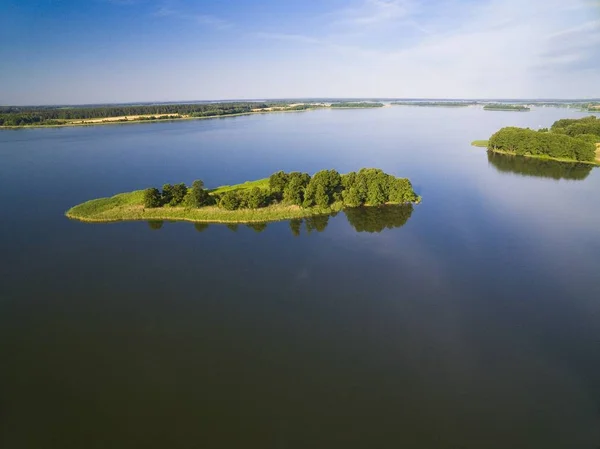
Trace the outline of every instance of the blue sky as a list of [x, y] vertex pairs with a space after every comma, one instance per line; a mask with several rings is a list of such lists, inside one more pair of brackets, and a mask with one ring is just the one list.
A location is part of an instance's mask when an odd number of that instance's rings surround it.
[[223, 0], [217, 1], [155, 0], [0, 0], [0, 104], [60, 104], [250, 98], [336, 97], [517, 98], [581, 98], [600, 97], [600, 0], [311, 0], [297, 1]]

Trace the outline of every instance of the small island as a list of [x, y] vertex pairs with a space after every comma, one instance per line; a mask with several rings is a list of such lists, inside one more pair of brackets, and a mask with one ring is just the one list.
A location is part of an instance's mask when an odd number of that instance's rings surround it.
[[329, 107], [336, 109], [343, 108], [341, 109], [360, 108], [377, 108], [384, 107], [384, 103], [374, 102], [339, 102], [337, 103], [331, 103]]
[[358, 171], [340, 175], [336, 170], [322, 170], [311, 176], [307, 173], [278, 171], [267, 178], [236, 185], [219, 187], [211, 190], [205, 189], [202, 181], [196, 179], [189, 188], [183, 183], [173, 185], [167, 184], [160, 190], [156, 187], [119, 194], [109, 198], [94, 199], [73, 207], [66, 212], [66, 217], [87, 222], [101, 222], [147, 220], [166, 220], [214, 223], [258, 223], [303, 218], [330, 213], [348, 208], [419, 203], [420, 199], [413, 190], [411, 182], [405, 178], [399, 178], [374, 168], [364, 168]]
[[518, 111], [523, 112], [530, 111], [530, 107], [522, 105], [508, 104], [495, 103], [493, 104], [487, 104], [482, 108], [487, 111]]
[[474, 146], [487, 147], [488, 151], [504, 154], [549, 159], [563, 162], [593, 164], [600, 165], [600, 121], [594, 116], [590, 116], [579, 119], [562, 119], [555, 122], [550, 129], [542, 128], [536, 131], [528, 128], [508, 127], [502, 128], [491, 136], [489, 140], [476, 140], [470, 143]]
[[391, 105], [398, 106], [410, 106], [433, 107], [465, 107], [475, 105], [477, 104], [477, 102], [464, 100], [466, 101], [395, 101], [390, 103]]

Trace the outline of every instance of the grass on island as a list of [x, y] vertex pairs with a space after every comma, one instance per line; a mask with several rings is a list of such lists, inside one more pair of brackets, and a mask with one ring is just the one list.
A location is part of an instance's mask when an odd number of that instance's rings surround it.
[[221, 194], [229, 191], [250, 189], [257, 187], [263, 189], [269, 189], [269, 179], [267, 178], [257, 180], [253, 181], [248, 181], [240, 184], [232, 185], [226, 185], [218, 187], [214, 189], [210, 189], [208, 193], [215, 194]]
[[[298, 206], [283, 205], [279, 204], [257, 209], [248, 209], [228, 210], [214, 206], [208, 206], [200, 208], [172, 207], [144, 208], [144, 190], [137, 190], [132, 192], [118, 194], [112, 197], [91, 200], [73, 207], [66, 212], [66, 216], [70, 218], [88, 222], [104, 222], [142, 220], [169, 220], [220, 223], [239, 223], [268, 222], [286, 220], [330, 213], [342, 209], [342, 203], [334, 203], [328, 209], [310, 208], [302, 208]], [[268, 178], [238, 184], [222, 186], [209, 191], [211, 195], [224, 193], [228, 191], [255, 188], [253, 187], [268, 188]]]
[[245, 223], [278, 221], [324, 214], [337, 210], [341, 210], [341, 203], [333, 204], [330, 208], [322, 210], [315, 208], [306, 209], [298, 206], [274, 205], [257, 209], [248, 209], [228, 210], [214, 206], [207, 206], [200, 208], [170, 207], [150, 208], [143, 208], [143, 189], [132, 192], [119, 194], [109, 198], [104, 198], [88, 201], [72, 208], [66, 213], [67, 217], [86, 222], [106, 222], [144, 220], [165, 220], [216, 223]]
[[479, 147], [483, 147], [487, 148], [489, 140], [475, 140], [471, 142], [472, 147], [473, 146]]

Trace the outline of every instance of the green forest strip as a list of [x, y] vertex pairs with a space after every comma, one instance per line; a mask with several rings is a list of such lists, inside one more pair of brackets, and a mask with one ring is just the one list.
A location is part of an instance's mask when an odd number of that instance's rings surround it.
[[100, 222], [146, 220], [176, 220], [212, 223], [246, 223], [267, 222], [303, 218], [335, 212], [345, 208], [368, 206], [380, 206], [388, 204], [406, 204], [420, 202], [420, 198], [414, 192], [409, 179], [393, 177], [378, 169], [363, 169], [359, 171], [341, 175], [336, 170], [323, 170], [312, 176], [298, 172], [287, 173], [280, 171], [266, 178], [235, 185], [228, 185], [209, 190], [205, 189], [202, 181], [196, 180], [189, 189], [185, 184], [165, 184], [161, 190], [154, 188], [118, 194], [112, 197], [91, 200], [73, 207], [66, 212], [67, 217], [87, 222]]
[[526, 106], [522, 105], [500, 104], [486, 104], [483, 108], [484, 110], [491, 111], [522, 111], [520, 112], [530, 111], [530, 108]]
[[472, 147], [473, 146], [479, 147], [483, 147], [487, 148], [489, 140], [475, 140], [471, 142]]
[[433, 107], [465, 107], [475, 105], [479, 103], [475, 102], [454, 102], [444, 101], [436, 102], [414, 101], [396, 101], [389, 104], [399, 106], [410, 106]]
[[368, 102], [342, 102], [338, 103], [333, 103], [329, 106], [334, 109], [343, 109], [364, 108], [377, 108], [384, 107], [384, 103]]
[[0, 107], [0, 128], [56, 127], [73, 126], [96, 126], [100, 125], [144, 123], [155, 121], [167, 121], [217, 118], [280, 112], [297, 112], [327, 108], [340, 109], [374, 108], [383, 107], [383, 103], [363, 102], [311, 103], [284, 103], [237, 102], [229, 103], [175, 104], [114, 106], [78, 107]]

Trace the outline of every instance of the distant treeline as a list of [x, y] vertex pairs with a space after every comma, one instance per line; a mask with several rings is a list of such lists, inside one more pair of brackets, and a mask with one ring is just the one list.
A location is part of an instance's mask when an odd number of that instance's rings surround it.
[[564, 119], [556, 121], [549, 130], [545, 128], [538, 131], [514, 127], [503, 128], [491, 136], [487, 147], [492, 150], [498, 150], [518, 155], [536, 155], [590, 162], [595, 160], [596, 143], [600, 142], [600, 121], [593, 116], [580, 119]]
[[269, 108], [270, 104], [255, 102], [230, 102], [225, 103], [173, 104], [114, 106], [76, 107], [0, 107], [0, 126], [20, 126], [37, 124], [42, 125], [63, 124], [67, 121], [142, 115], [162, 115], [166, 114], [183, 115], [194, 117], [204, 117], [248, 113], [255, 109]]
[[408, 179], [395, 177], [385, 173], [381, 169], [364, 168], [359, 171], [341, 175], [335, 170], [322, 170], [311, 176], [306, 173], [295, 172], [287, 173], [280, 171], [269, 177], [268, 188], [255, 187], [246, 189], [235, 189], [212, 195], [205, 189], [202, 181], [196, 180], [189, 189], [184, 184], [164, 185], [161, 192], [157, 187], [144, 190], [144, 206], [148, 208], [181, 206], [195, 208], [211, 205], [216, 205], [227, 210], [248, 209], [255, 209], [277, 204], [293, 205], [308, 208], [327, 209], [335, 203], [347, 207], [356, 207], [364, 205], [378, 206], [387, 203], [403, 204], [419, 200]]
[[383, 107], [384, 105], [383, 103], [369, 102], [340, 102], [338, 103], [332, 103], [331, 106], [333, 108], [374, 108]]
[[531, 109], [528, 107], [523, 105], [507, 104], [503, 104], [500, 103], [496, 104], [487, 104], [482, 108], [485, 110], [497, 110], [518, 111], [528, 111]]
[[412, 101], [396, 101], [390, 103], [393, 105], [413, 106], [436, 107], [461, 107], [473, 105], [477, 104], [477, 102], [471, 101], [428, 101], [418, 101], [420, 102]]

